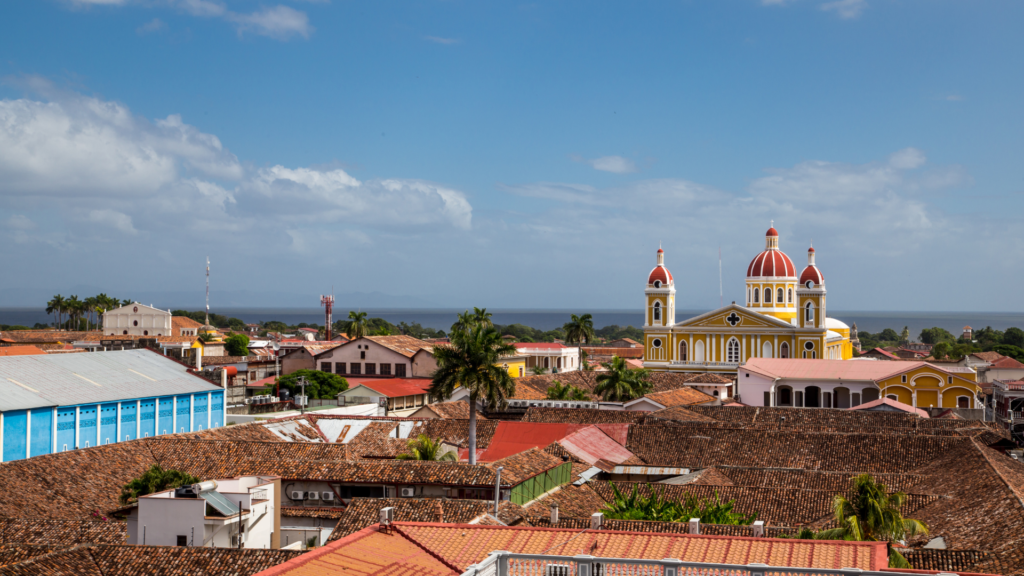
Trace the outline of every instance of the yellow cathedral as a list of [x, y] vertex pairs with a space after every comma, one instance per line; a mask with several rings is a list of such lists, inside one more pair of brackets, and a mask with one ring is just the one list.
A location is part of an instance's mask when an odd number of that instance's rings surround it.
[[673, 276], [664, 265], [664, 251], [659, 247], [656, 265], [649, 275], [645, 291], [646, 309], [644, 326], [645, 340], [644, 367], [657, 371], [736, 373], [738, 366], [751, 358], [798, 358], [847, 359], [852, 357], [849, 327], [843, 322], [827, 317], [825, 280], [815, 263], [814, 247], [808, 248], [808, 264], [799, 275], [791, 259], [780, 250], [778, 231], [772, 226], [766, 233], [764, 250], [751, 261], [746, 273], [745, 305], [732, 304], [677, 323], [675, 319], [675, 288]]

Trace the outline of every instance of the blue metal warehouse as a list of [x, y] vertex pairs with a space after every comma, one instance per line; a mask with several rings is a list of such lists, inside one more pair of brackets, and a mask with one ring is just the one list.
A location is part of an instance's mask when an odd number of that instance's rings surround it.
[[202, 430], [223, 425], [225, 412], [223, 390], [203, 379], [188, 373], [186, 367], [149, 350], [118, 351], [0, 357], [0, 442], [4, 462], [35, 456], [158, 435]]

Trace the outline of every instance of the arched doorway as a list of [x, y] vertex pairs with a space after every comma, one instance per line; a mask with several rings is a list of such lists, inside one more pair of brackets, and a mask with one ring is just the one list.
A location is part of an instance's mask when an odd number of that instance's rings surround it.
[[851, 404], [850, 389], [843, 387], [838, 387], [834, 389], [835, 407], [841, 409], [850, 408]]
[[820, 407], [820, 400], [821, 392], [819, 387], [815, 386], [809, 386], [805, 388], [804, 395], [804, 406], [810, 408], [816, 408]]
[[688, 347], [686, 341], [681, 341], [679, 345], [679, 355], [678, 360], [684, 362], [688, 361]]
[[704, 341], [697, 341], [694, 346], [694, 361], [699, 362], [705, 362], [704, 345]]
[[779, 386], [776, 391], [776, 406], [793, 406], [793, 392], [790, 386]]
[[879, 390], [876, 388], [865, 388], [862, 393], [862, 402], [865, 403], [880, 399], [879, 398]]
[[764, 341], [762, 348], [762, 358], [772, 358], [773, 354], [772, 343], [768, 341]]
[[778, 349], [780, 350], [779, 357], [782, 358], [790, 358], [790, 354], [789, 343], [783, 342]]

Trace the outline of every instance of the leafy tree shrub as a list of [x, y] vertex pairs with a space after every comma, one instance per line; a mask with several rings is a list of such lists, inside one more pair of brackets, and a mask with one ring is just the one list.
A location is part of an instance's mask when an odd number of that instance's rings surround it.
[[[291, 374], [278, 378], [278, 386], [282, 389], [287, 389], [293, 396], [301, 394], [302, 387], [299, 383], [300, 378], [305, 377], [306, 382], [305, 391], [308, 397], [314, 399], [324, 399], [335, 398], [339, 393], [343, 392], [349, 388], [347, 380], [335, 374], [314, 370], [299, 370]], [[274, 385], [269, 383], [268, 388], [273, 392]]]
[[122, 505], [126, 505], [142, 496], [163, 491], [169, 489], [198, 483], [199, 479], [187, 473], [176, 470], [166, 470], [155, 463], [151, 468], [141, 475], [124, 485], [119, 498]]
[[663, 496], [664, 489], [656, 490], [647, 484], [650, 496], [640, 495], [636, 484], [633, 488], [632, 493], [626, 497], [615, 484], [609, 483], [613, 491], [614, 497], [602, 511], [607, 518], [629, 520], [642, 520], [672, 522], [686, 522], [693, 518], [699, 518], [702, 523], [736, 525], [750, 525], [756, 520], [757, 513], [743, 514], [733, 512], [735, 501], [721, 502], [717, 490], [712, 499], [698, 499], [691, 494], [687, 494], [682, 501], [667, 500]]
[[225, 350], [229, 356], [249, 356], [248, 345], [250, 341], [248, 337], [242, 334], [236, 334], [229, 337], [225, 340]]

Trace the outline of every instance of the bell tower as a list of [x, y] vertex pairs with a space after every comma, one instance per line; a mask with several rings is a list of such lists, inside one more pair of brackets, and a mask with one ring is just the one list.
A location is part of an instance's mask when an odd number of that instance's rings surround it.
[[657, 264], [649, 275], [645, 293], [645, 320], [644, 324], [645, 342], [645, 363], [650, 362], [654, 363], [671, 361], [670, 352], [671, 348], [670, 337], [671, 328], [675, 323], [675, 293], [674, 280], [671, 274], [664, 264], [664, 250], [659, 247], [657, 254]]

